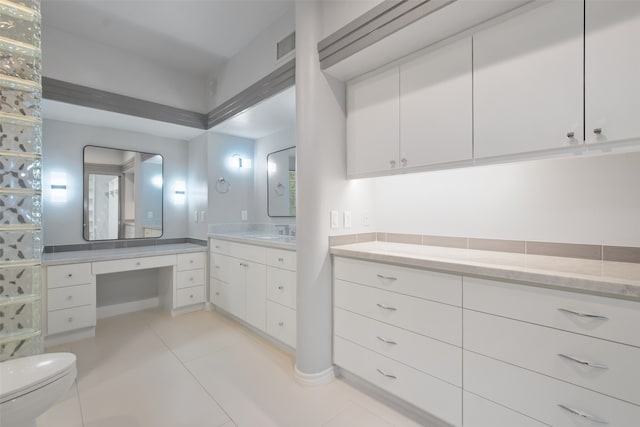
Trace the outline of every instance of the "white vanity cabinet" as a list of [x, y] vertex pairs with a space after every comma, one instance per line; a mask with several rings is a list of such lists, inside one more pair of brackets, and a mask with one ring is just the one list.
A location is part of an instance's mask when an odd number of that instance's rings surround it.
[[74, 330], [78, 330], [96, 327], [96, 281], [91, 269], [91, 263], [78, 263], [48, 267], [46, 272], [47, 294], [47, 334], [52, 335]]
[[195, 304], [203, 303], [205, 300], [205, 285], [206, 281], [205, 268], [205, 253], [196, 253], [178, 254], [177, 257], [175, 295], [174, 307], [182, 307]]
[[267, 253], [267, 315], [267, 333], [282, 342], [293, 348], [296, 346], [296, 252], [287, 250], [268, 248]]
[[583, 143], [583, 3], [579, 1], [552, 1], [473, 35], [474, 84], [473, 94], [474, 110], [474, 152], [476, 158], [482, 158], [560, 148]]
[[640, 38], [640, 1], [609, 1], [587, 0], [585, 15], [585, 121], [586, 133], [585, 138], [588, 143], [595, 142], [616, 141], [640, 137], [640, 122], [637, 115], [640, 110], [640, 58], [637, 54], [637, 42]]

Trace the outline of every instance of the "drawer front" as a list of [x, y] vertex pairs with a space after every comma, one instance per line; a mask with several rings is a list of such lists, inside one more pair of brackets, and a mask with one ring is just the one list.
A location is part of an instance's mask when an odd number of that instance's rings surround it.
[[464, 390], [463, 395], [463, 426], [468, 427], [544, 427], [547, 425], [526, 416], [468, 392]]
[[292, 309], [270, 301], [267, 301], [267, 333], [271, 335], [280, 341], [294, 348], [296, 345], [296, 311]]
[[95, 304], [48, 312], [48, 334], [50, 335], [96, 325], [96, 308]]
[[[640, 302], [629, 301], [523, 285], [464, 277], [464, 304], [466, 308], [529, 322], [640, 347], [640, 335], [635, 328], [628, 326], [640, 324]], [[603, 317], [587, 317], [583, 315]]]
[[[640, 405], [640, 352], [639, 348], [572, 333], [472, 311], [464, 309], [464, 344], [466, 349], [547, 375], [596, 391]], [[580, 362], [581, 360], [599, 365], [591, 367]]]
[[462, 386], [462, 349], [445, 343], [364, 317], [336, 307], [334, 314], [334, 334], [390, 358], [457, 386]]
[[196, 269], [202, 269], [205, 267], [205, 263], [206, 257], [205, 252], [193, 252], [195, 253], [177, 254], [177, 270], [182, 271]]
[[267, 298], [270, 300], [286, 306], [292, 309], [296, 309], [296, 273], [292, 271], [272, 267], [268, 266], [267, 269]]
[[236, 260], [228, 256], [217, 254], [211, 254], [210, 263], [210, 273], [211, 277], [212, 277], [225, 282], [229, 282], [230, 276], [230, 264], [231, 260], [236, 261]]
[[334, 300], [335, 306], [389, 324], [399, 327], [458, 346], [462, 346], [462, 317], [461, 308], [381, 290], [336, 279], [334, 286]]
[[126, 271], [130, 271], [147, 269], [170, 266], [176, 265], [176, 255], [162, 255], [164, 256], [145, 257], [95, 262], [93, 264], [93, 273], [97, 275], [101, 274]]
[[197, 286], [204, 286], [205, 282], [205, 273], [203, 268], [198, 270], [193, 270], [181, 271], [177, 272], [177, 281], [176, 286], [178, 289]]
[[47, 267], [47, 287], [52, 288], [73, 285], [92, 283], [93, 279], [91, 263], [82, 263], [78, 264], [72, 264], [53, 266]]
[[462, 426], [462, 390], [459, 388], [373, 352], [339, 337], [334, 338], [334, 360], [337, 365], [353, 373], [379, 387], [455, 426]]
[[296, 252], [292, 251], [271, 248], [267, 248], [267, 264], [271, 266], [276, 267], [287, 269], [287, 270], [296, 271]]
[[229, 242], [229, 255], [233, 257], [258, 263], [262, 264], [266, 264], [266, 248], [264, 247], [244, 244], [233, 242]]
[[245, 292], [245, 288], [236, 284], [232, 284], [220, 281], [216, 279], [212, 279], [211, 284], [211, 297], [212, 301], [215, 305], [241, 319], [245, 318], [246, 309]]
[[196, 286], [177, 290], [176, 301], [176, 306], [179, 307], [186, 306], [194, 304], [202, 303], [205, 301], [205, 297], [204, 286]]
[[417, 297], [458, 306], [462, 305], [462, 277], [460, 276], [372, 262], [336, 257], [334, 261], [334, 270], [335, 278]]
[[216, 253], [224, 255], [228, 255], [229, 253], [229, 246], [230, 242], [225, 240], [211, 239], [210, 238], [209, 244], [209, 248], [211, 253]]
[[95, 284], [86, 284], [82, 285], [79, 285], [48, 289], [47, 296], [48, 311], [52, 311], [57, 310], [87, 305], [95, 305], [96, 301], [96, 288]]
[[[464, 351], [464, 385], [467, 390], [547, 424], [556, 427], [596, 426], [605, 425], [609, 427], [631, 427], [640, 417], [640, 407], [544, 375], [539, 374], [468, 351]], [[588, 422], [582, 417], [562, 408], [559, 405], [596, 417], [607, 423]]]

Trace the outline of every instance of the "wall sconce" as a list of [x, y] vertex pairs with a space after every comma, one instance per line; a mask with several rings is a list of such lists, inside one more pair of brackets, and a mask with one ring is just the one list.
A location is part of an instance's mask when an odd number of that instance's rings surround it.
[[247, 158], [244, 158], [237, 154], [232, 155], [228, 160], [228, 166], [232, 169], [249, 169], [252, 167], [252, 163], [251, 159]]
[[162, 188], [163, 183], [163, 179], [162, 175], [156, 175], [151, 178], [151, 182], [154, 186], [158, 188]]
[[184, 181], [179, 181], [174, 184], [174, 203], [177, 204], [181, 205], [185, 203], [186, 197], [186, 185]]
[[51, 201], [54, 203], [67, 203], [67, 174], [64, 172], [52, 172], [51, 177]]
[[268, 161], [267, 166], [268, 174], [275, 174], [277, 171], [277, 167], [276, 163], [272, 161]]

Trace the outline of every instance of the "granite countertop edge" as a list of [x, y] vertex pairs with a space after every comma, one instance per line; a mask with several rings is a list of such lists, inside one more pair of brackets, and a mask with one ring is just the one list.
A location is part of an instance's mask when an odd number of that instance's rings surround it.
[[290, 250], [295, 251], [296, 249], [296, 242], [285, 242], [281, 241], [264, 239], [243, 235], [243, 233], [209, 233], [207, 237], [214, 239], [230, 241], [238, 243], [248, 244], [278, 249]]

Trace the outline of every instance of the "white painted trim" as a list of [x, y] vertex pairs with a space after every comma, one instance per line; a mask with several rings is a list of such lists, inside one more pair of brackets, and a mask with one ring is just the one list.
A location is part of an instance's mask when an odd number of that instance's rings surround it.
[[45, 337], [44, 345], [45, 349], [67, 343], [87, 338], [95, 337], [95, 326], [91, 326], [84, 328], [70, 331], [52, 335]]
[[205, 303], [198, 303], [187, 306], [179, 307], [172, 310], [171, 309], [171, 313], [172, 317], [179, 315], [202, 310], [205, 309]]
[[316, 373], [310, 374], [301, 372], [298, 368], [296, 363], [294, 377], [297, 382], [302, 385], [307, 386], [318, 386], [325, 385], [331, 383], [335, 379], [335, 375], [333, 366], [326, 369], [326, 370]]
[[154, 297], [148, 299], [119, 304], [109, 305], [110, 306], [97, 307], [97, 319], [107, 318], [142, 310], [159, 307], [160, 305], [159, 297]]

